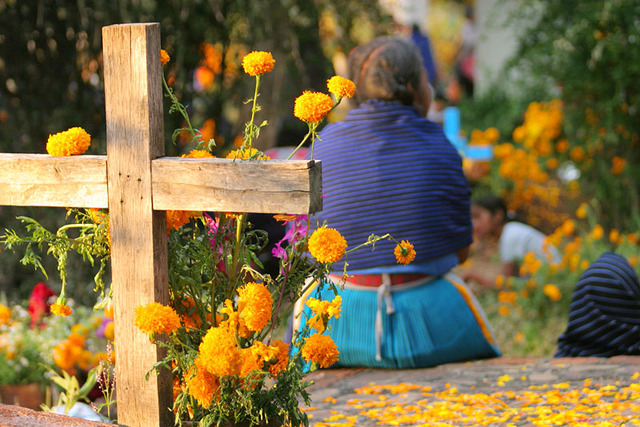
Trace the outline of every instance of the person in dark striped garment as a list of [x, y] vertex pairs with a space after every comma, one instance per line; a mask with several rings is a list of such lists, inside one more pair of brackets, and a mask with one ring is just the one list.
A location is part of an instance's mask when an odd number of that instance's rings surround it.
[[[367, 248], [348, 253], [348, 277], [342, 292], [342, 316], [330, 320], [330, 333], [340, 352], [339, 366], [365, 366], [395, 368], [411, 368], [499, 355], [489, 326], [480, 307], [461, 279], [450, 273], [451, 269], [466, 258], [472, 238], [470, 214], [470, 189], [462, 170], [460, 155], [446, 138], [441, 127], [425, 118], [430, 102], [428, 80], [419, 51], [411, 42], [398, 37], [380, 37], [353, 50], [348, 59], [349, 77], [356, 85], [355, 106], [343, 121], [327, 125], [321, 132], [314, 158], [322, 160], [324, 206], [312, 228], [325, 224], [340, 231], [351, 248], [366, 241], [371, 234], [382, 235], [390, 232], [398, 241], [407, 239], [414, 247], [416, 254], [414, 262], [404, 265], [397, 264], [394, 254], [395, 243], [386, 240], [376, 243], [374, 252]], [[333, 300], [333, 292], [325, 287], [305, 296]], [[333, 279], [336, 283], [342, 280], [343, 263], [335, 263]]]
[[640, 283], [637, 275], [627, 260], [620, 255], [612, 252], [606, 252], [584, 271], [574, 289], [566, 331], [559, 336], [556, 357], [609, 357], [617, 355], [640, 355]]

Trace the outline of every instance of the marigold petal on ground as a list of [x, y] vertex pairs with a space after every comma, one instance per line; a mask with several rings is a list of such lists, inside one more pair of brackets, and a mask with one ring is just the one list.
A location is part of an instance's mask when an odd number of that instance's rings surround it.
[[324, 93], [316, 92], [304, 91], [303, 94], [296, 98], [294, 106], [294, 116], [305, 122], [316, 124], [322, 121], [331, 110], [333, 107], [333, 102], [330, 96]]
[[79, 155], [85, 153], [89, 147], [91, 142], [91, 137], [82, 127], [74, 127], [64, 131], [49, 136], [46, 146], [47, 152], [52, 156], [66, 156]]
[[334, 364], [339, 359], [339, 352], [335, 343], [328, 335], [314, 334], [306, 339], [301, 351], [302, 356], [307, 362], [316, 363], [322, 368], [326, 368]]
[[343, 236], [335, 229], [324, 227], [322, 227], [315, 230], [309, 239], [308, 244], [309, 251], [314, 258], [319, 262], [324, 263], [330, 263], [338, 261], [343, 257], [347, 247], [347, 243]]
[[340, 76], [332, 76], [327, 82], [327, 87], [329, 92], [334, 94], [340, 98], [344, 97], [348, 98], [352, 98], [355, 93], [356, 87], [353, 81]]
[[143, 332], [147, 333], [170, 334], [178, 330], [181, 324], [179, 315], [171, 307], [163, 305], [157, 302], [153, 302], [144, 306], [137, 307], [135, 311], [135, 325]]
[[394, 249], [394, 254], [398, 263], [407, 265], [415, 259], [416, 253], [412, 244], [405, 240], [402, 240]]
[[274, 67], [275, 61], [271, 53], [262, 51], [254, 51], [244, 56], [242, 61], [242, 65], [245, 72], [251, 76], [257, 76], [272, 71]]

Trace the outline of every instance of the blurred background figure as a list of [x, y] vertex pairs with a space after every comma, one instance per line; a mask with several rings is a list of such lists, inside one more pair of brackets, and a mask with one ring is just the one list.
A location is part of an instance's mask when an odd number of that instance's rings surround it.
[[626, 259], [621, 255], [611, 252], [605, 252], [581, 276], [576, 285], [570, 307], [569, 320], [566, 330], [558, 339], [558, 347], [555, 357], [609, 357], [617, 355], [640, 355], [640, 284], [637, 274]]
[[[533, 253], [539, 259], [560, 262], [559, 252], [552, 246], [545, 243], [546, 236], [535, 228], [516, 220], [509, 215], [505, 201], [497, 196], [491, 194], [472, 199], [471, 211], [474, 238], [481, 242], [489, 240], [497, 240], [501, 266], [501, 273], [504, 277], [519, 276], [519, 262], [529, 253]], [[464, 279], [475, 282], [482, 287], [491, 288], [495, 286], [495, 277], [488, 276], [484, 270], [482, 271], [470, 270], [460, 274]]]
[[474, 92], [475, 70], [476, 57], [475, 56], [475, 51], [477, 40], [477, 34], [475, 24], [475, 16], [473, 8], [469, 6], [465, 9], [465, 21], [462, 26], [461, 31], [461, 37], [462, 43], [457, 57], [455, 70], [457, 79], [463, 94], [466, 97], [473, 97]]

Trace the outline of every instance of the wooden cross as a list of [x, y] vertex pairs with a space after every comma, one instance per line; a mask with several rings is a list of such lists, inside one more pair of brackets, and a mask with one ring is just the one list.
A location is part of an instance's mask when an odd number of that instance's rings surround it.
[[152, 376], [145, 382], [145, 375], [163, 355], [134, 325], [135, 307], [153, 302], [168, 303], [168, 275], [166, 210], [214, 211], [304, 214], [321, 210], [321, 168], [319, 162], [306, 161], [235, 162], [224, 159], [164, 158], [163, 127], [163, 100], [160, 57], [160, 26], [156, 23], [107, 26], [103, 28], [103, 47], [107, 144], [107, 156], [50, 157], [44, 154], [0, 154], [0, 205], [109, 208], [110, 218], [112, 282], [114, 293], [114, 315], [116, 352], [118, 423], [130, 426], [173, 426], [170, 372]]

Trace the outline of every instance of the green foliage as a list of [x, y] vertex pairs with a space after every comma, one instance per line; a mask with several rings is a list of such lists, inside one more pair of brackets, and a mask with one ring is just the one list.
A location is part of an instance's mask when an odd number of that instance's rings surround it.
[[[51, 365], [51, 359], [42, 350], [40, 344], [33, 334], [26, 333], [20, 340], [19, 350], [11, 355], [11, 357], [7, 357], [7, 352], [0, 352], [0, 384], [25, 384], [34, 383], [47, 384], [48, 381], [45, 375]], [[8, 334], [4, 338], [4, 340], [10, 339], [15, 336], [12, 331], [8, 331]]]
[[[61, 296], [65, 294], [68, 256], [70, 252], [75, 252], [87, 263], [93, 267], [96, 261], [99, 265], [94, 277], [95, 287], [94, 291], [99, 291], [101, 300], [105, 300], [105, 285], [103, 277], [106, 272], [110, 256], [109, 241], [109, 225], [105, 215], [96, 210], [82, 210], [72, 209], [68, 211], [67, 216], [74, 216], [74, 223], [63, 225], [55, 233], [48, 230], [37, 221], [28, 217], [18, 217], [29, 235], [24, 237], [20, 236], [13, 230], [5, 230], [5, 234], [0, 236], [0, 242], [8, 249], [15, 251], [24, 245], [21, 263], [25, 265], [32, 265], [47, 277], [47, 273], [43, 265], [40, 253], [44, 250], [56, 260], [59, 276], [62, 282]], [[78, 235], [72, 236], [68, 234], [72, 231]]]
[[[605, 226], [631, 230], [639, 225], [633, 220], [640, 214], [638, 183], [640, 179], [640, 55], [640, 26], [638, 20], [640, 4], [634, 0], [566, 1], [538, 0], [534, 2], [525, 2], [520, 10], [520, 19], [531, 21], [532, 16], [538, 17], [534, 25], [526, 26], [518, 51], [513, 60], [519, 69], [528, 70], [544, 89], [549, 90], [549, 82], [559, 87], [565, 118], [565, 133], [572, 147], [583, 147], [593, 160], [584, 162], [580, 166], [582, 191], [608, 207], [603, 213], [602, 221]], [[613, 157], [625, 158], [626, 166], [620, 174], [612, 173]]]

